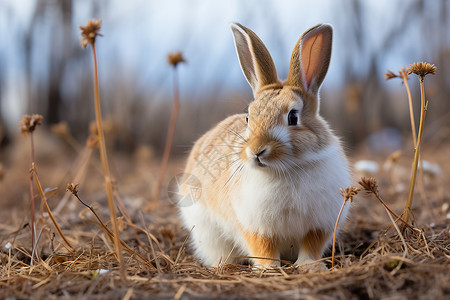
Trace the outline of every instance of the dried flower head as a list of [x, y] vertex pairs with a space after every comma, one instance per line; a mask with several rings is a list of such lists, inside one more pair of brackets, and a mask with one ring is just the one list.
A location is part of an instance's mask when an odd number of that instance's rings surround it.
[[400, 76], [396, 74], [389, 70], [383, 75], [385, 76], [384, 80], [388, 80], [399, 77]]
[[399, 76], [404, 80], [408, 80], [409, 71], [403, 67], [401, 67], [401, 69], [399, 71]]
[[372, 178], [362, 177], [361, 176], [361, 180], [358, 182], [368, 194], [372, 193], [376, 195], [377, 196], [379, 195], [378, 186], [378, 184], [375, 178], [371, 177]]
[[37, 125], [40, 125], [40, 123], [43, 118], [41, 115], [35, 114], [31, 116], [29, 115], [24, 115], [22, 119], [19, 124], [19, 127], [22, 133], [23, 134], [32, 133], [35, 129]]
[[357, 195], [360, 190], [361, 189], [351, 186], [350, 186], [345, 189], [340, 188], [340, 194], [344, 197], [344, 201], [350, 201], [352, 204], [353, 198], [356, 194]]
[[170, 53], [167, 55], [168, 61], [168, 63], [175, 67], [179, 64], [177, 63], [186, 62], [182, 54], [182, 52], [178, 51], [180, 52]]
[[408, 74], [414, 73], [414, 74], [418, 75], [421, 80], [423, 80], [424, 77], [429, 74], [435, 75], [436, 69], [435, 65], [424, 62], [415, 62], [417, 63], [410, 64], [410, 66], [408, 69]]
[[74, 196], [78, 197], [78, 190], [77, 188], [79, 184], [70, 183], [69, 185], [68, 183], [66, 190], [70, 191]]
[[101, 26], [101, 19], [97, 19], [99, 20], [88, 20], [87, 24], [84, 26], [79, 26], [80, 30], [81, 30], [80, 43], [83, 49], [85, 49], [89, 43], [90, 44], [93, 45], [97, 36], [102, 36], [98, 31], [100, 30]]

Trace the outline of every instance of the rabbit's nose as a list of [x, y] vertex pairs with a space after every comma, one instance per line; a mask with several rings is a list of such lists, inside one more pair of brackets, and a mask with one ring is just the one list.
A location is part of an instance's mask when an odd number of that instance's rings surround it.
[[266, 159], [270, 151], [270, 146], [266, 146], [261, 149], [260, 147], [257, 151], [253, 151], [249, 148], [247, 148], [247, 152], [248, 158], [252, 159], [259, 167], [263, 167], [267, 166], [266, 161]]
[[263, 157], [267, 157], [270, 151], [270, 146], [266, 146], [260, 148], [255, 151], [250, 148], [247, 148], [247, 153], [249, 157], [252, 157], [258, 159]]
[[265, 148], [263, 149], [258, 153], [254, 155], [257, 155], [255, 156], [259, 158], [261, 156], [266, 152], [267, 148]]

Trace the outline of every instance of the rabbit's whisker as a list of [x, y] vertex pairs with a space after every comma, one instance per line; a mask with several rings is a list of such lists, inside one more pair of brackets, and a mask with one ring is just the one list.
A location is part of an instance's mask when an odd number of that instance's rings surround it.
[[237, 174], [242, 170], [243, 164], [239, 165], [238, 165], [234, 171], [224, 185], [222, 189], [224, 189], [227, 185], [236, 175]]

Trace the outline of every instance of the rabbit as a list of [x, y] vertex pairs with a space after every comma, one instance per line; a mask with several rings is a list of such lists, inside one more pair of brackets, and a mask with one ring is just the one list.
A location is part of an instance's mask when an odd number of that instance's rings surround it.
[[[189, 155], [182, 180], [178, 187], [180, 215], [186, 229], [191, 231], [190, 238], [196, 255], [204, 265], [217, 266], [222, 263], [249, 263], [257, 268], [279, 267], [284, 259], [300, 266], [312, 262], [323, 264], [319, 269], [326, 268], [323, 262], [314, 262], [319, 260], [332, 239], [335, 223], [343, 201], [339, 191], [350, 184], [351, 178], [348, 161], [338, 138], [334, 135], [326, 121], [319, 114], [319, 90], [327, 72], [331, 56], [332, 40], [332, 27], [327, 24], [320, 24], [306, 31], [297, 42], [291, 56], [288, 78], [285, 82], [278, 79], [274, 63], [266, 47], [253, 31], [237, 23], [232, 23], [231, 27], [241, 68], [253, 92], [254, 100], [249, 104], [248, 113], [232, 115], [221, 122], [196, 141]], [[340, 219], [344, 220], [349, 212], [346, 205]]]

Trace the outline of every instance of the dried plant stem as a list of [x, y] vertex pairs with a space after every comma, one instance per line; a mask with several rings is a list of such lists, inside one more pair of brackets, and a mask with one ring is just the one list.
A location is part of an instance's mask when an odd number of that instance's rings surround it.
[[404, 259], [408, 254], [408, 248], [406, 244], [405, 240], [396, 222], [397, 221], [394, 221], [390, 213], [386, 207], [385, 208], [386, 212], [388, 216], [392, 223], [392, 225], [396, 230], [404, 246], [404, 250], [403, 257]]
[[106, 147], [103, 129], [100, 105], [99, 92], [98, 76], [97, 61], [96, 54], [95, 43], [91, 43], [92, 48], [94, 64], [94, 79], [95, 101], [95, 108], [96, 122], [98, 134], [99, 142], [100, 154], [104, 176], [107, 196], [110, 213], [111, 222], [113, 227], [114, 237], [114, 242], [117, 258], [119, 263], [120, 271], [122, 279], [126, 279], [125, 267], [123, 263], [123, 259], [120, 246], [119, 232], [116, 217], [115, 207], [113, 197], [112, 185], [111, 180], [107, 157]]
[[400, 73], [403, 80], [404, 85], [407, 92], [409, 106], [410, 118], [411, 124], [411, 128], [413, 139], [414, 147], [416, 147], [417, 141], [416, 127], [414, 118], [414, 114], [413, 109], [411, 92], [409, 86], [408, 81], [407, 74], [405, 71], [404, 74]]
[[176, 266], [178, 262], [181, 257], [182, 253], [189, 238], [191, 234], [195, 227], [195, 225], [194, 225], [188, 234], [183, 242], [181, 247], [180, 248], [178, 252], [175, 260], [173, 265], [174, 267]]
[[49, 215], [49, 216], [58, 232], [61, 237], [65, 242], [71, 249], [74, 249], [61, 230], [52, 213], [48, 205], [45, 194], [40, 183], [36, 167], [34, 163], [32, 165], [32, 170], [35, 176], [36, 184], [40, 194], [45, 207]]
[[[94, 209], [93, 208], [82, 201], [77, 192], [72, 192], [73, 195], [78, 199], [80, 203], [89, 209], [94, 215], [103, 229], [104, 229], [110, 238], [114, 241], [118, 238], [115, 235], [106, 225], [101, 219]], [[156, 268], [141, 255], [138, 253], [134, 251], [124, 242], [119, 238], [119, 243], [123, 246], [124, 250], [128, 252], [129, 254], [134, 255], [143, 263], [148, 267], [153, 270]]]
[[[113, 191], [114, 195], [114, 199], [116, 200], [117, 205], [120, 212], [124, 217], [129, 224], [134, 225], [131, 217], [130, 214], [127, 209], [116, 188], [114, 188]], [[137, 229], [132, 226], [132, 229], [136, 240], [139, 245], [142, 245], [142, 241], [141, 241], [137, 232], [136, 230]]]
[[174, 98], [172, 112], [168, 132], [164, 152], [160, 170], [158, 179], [154, 194], [155, 203], [158, 204], [160, 200], [161, 189], [164, 178], [166, 172], [171, 150], [175, 129], [180, 104], [179, 103], [179, 91], [178, 84], [177, 69], [175, 65], [174, 67], [173, 78]]
[[33, 176], [32, 167], [34, 163], [34, 149], [33, 132], [30, 132], [30, 143], [31, 147], [30, 162], [30, 178], [29, 182], [30, 200], [30, 218], [32, 237], [32, 249], [34, 248], [35, 242], [35, 201], [34, 197], [33, 180]]
[[[417, 137], [416, 128], [413, 109], [411, 92], [409, 87], [408, 80], [408, 75], [406, 71], [402, 72], [400, 72], [400, 75], [403, 80], [407, 94], [409, 107], [411, 126], [411, 130], [413, 138], [413, 145], [415, 149], [417, 146]], [[419, 171], [420, 171], [420, 185], [421, 189], [420, 190], [421, 194], [424, 199], [428, 199], [427, 198], [425, 190], [424, 176], [423, 167], [421, 167]], [[423, 166], [423, 161], [421, 155], [420, 158], [420, 166]]]
[[407, 202], [403, 214], [403, 220], [407, 223], [409, 223], [411, 217], [410, 216], [412, 208], [413, 197], [414, 191], [417, 172], [420, 153], [421, 141], [422, 137], [426, 106], [425, 101], [424, 88], [423, 81], [423, 77], [420, 77], [421, 103], [421, 111], [419, 129], [417, 143], [415, 147], [415, 151], [413, 167], [412, 174], [411, 182]]
[[[85, 147], [79, 155], [79, 158], [74, 162], [73, 166], [80, 166], [77, 172], [74, 177], [73, 181], [78, 183], [82, 185], [86, 177], [87, 168], [91, 159], [93, 149], [89, 147]], [[61, 212], [64, 208], [66, 205], [70, 197], [70, 194], [65, 194], [61, 201], [58, 204], [54, 210], [55, 214], [57, 214]]]
[[[38, 235], [37, 234], [36, 243], [32, 249], [31, 257], [30, 261], [30, 265], [34, 265], [34, 258], [36, 255], [36, 259], [38, 259], [39, 258], [37, 252], [37, 246], [39, 242], [43, 232], [46, 227], [45, 223], [41, 228]], [[30, 270], [31, 272], [31, 269]]]
[[334, 267], [335, 253], [335, 246], [337, 229], [341, 215], [343, 211], [345, 205], [348, 200], [349, 199], [344, 199], [344, 200], [338, 215], [334, 229], [333, 237], [332, 250], [332, 256], [331, 260], [332, 264], [332, 268]]
[[[405, 226], [412, 230], [416, 229], [410, 225], [410, 224], [406, 222], [390, 208], [389, 207], [381, 198], [378, 194], [375, 194], [376, 197], [388, 212], [395, 217], [396, 217], [396, 222], [399, 221], [401, 221], [403, 224]], [[390, 229], [389, 227], [388, 231]]]

